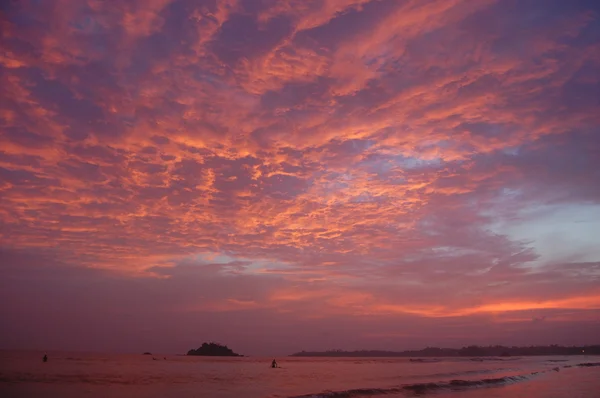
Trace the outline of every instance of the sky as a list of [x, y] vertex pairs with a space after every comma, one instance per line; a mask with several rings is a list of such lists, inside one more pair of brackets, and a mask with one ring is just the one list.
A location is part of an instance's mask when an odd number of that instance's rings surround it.
[[302, 350], [417, 349], [429, 346], [459, 347], [468, 344], [599, 344], [600, 328], [600, 3], [592, 0], [74, 0], [2, 1], [0, 20], [0, 299], [0, 348], [22, 349], [184, 353], [208, 340], [220, 342], [245, 355], [282, 355]]

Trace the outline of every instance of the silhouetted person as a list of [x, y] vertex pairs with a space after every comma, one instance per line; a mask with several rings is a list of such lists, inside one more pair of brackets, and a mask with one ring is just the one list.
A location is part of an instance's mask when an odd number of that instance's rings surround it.
[[278, 365], [275, 359], [273, 359], [271, 366], [273, 368], [277, 368], [278, 366]]
[[48, 360], [48, 358], [46, 354], [45, 354], [43, 358], [43, 362], [47, 362]]

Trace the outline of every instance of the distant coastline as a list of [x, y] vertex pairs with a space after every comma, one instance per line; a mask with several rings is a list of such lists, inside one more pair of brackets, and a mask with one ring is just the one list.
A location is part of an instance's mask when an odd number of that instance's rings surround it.
[[202, 346], [197, 349], [192, 349], [187, 352], [187, 355], [192, 356], [213, 356], [236, 357], [243, 357], [243, 355], [238, 354], [226, 346], [216, 343], [210, 342], [212, 343], [203, 343]]
[[568, 347], [555, 345], [545, 346], [513, 347], [499, 346], [479, 346], [473, 345], [458, 349], [430, 347], [420, 350], [393, 351], [371, 350], [349, 351], [338, 350], [318, 351], [311, 352], [303, 351], [289, 355], [295, 357], [501, 357], [524, 356], [563, 355], [600, 355], [600, 345], [584, 346], [572, 346]]

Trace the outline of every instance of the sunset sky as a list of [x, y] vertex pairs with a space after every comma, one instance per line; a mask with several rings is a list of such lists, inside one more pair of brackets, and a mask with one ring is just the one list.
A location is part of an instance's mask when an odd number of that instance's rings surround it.
[[245, 355], [279, 355], [301, 350], [348, 349], [404, 349], [471, 344], [600, 344], [600, 2], [592, 0], [26, 0], [1, 2], [0, 24], [0, 348], [183, 353], [205, 341], [218, 341]]

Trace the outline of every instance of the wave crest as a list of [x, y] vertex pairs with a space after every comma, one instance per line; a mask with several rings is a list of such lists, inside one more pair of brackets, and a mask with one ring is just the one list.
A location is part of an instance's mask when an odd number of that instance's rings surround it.
[[328, 391], [318, 394], [313, 394], [298, 396], [292, 398], [346, 398], [366, 396], [394, 394], [405, 392], [415, 393], [420, 394], [442, 390], [459, 390], [473, 388], [492, 386], [505, 385], [527, 380], [539, 372], [536, 372], [526, 375], [507, 376], [498, 378], [489, 378], [477, 380], [462, 380], [458, 379], [445, 382], [416, 383], [390, 388], [372, 388], [354, 389], [342, 391]]

